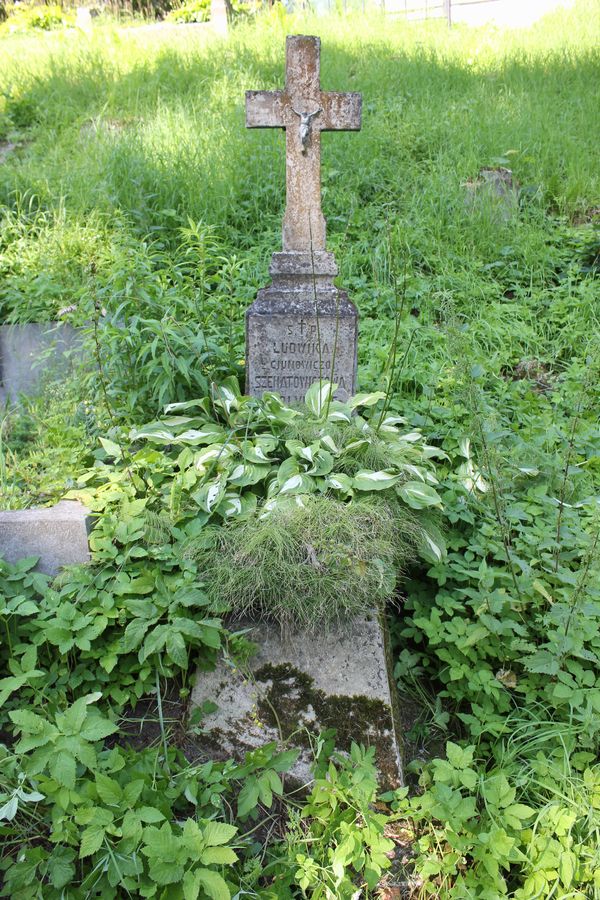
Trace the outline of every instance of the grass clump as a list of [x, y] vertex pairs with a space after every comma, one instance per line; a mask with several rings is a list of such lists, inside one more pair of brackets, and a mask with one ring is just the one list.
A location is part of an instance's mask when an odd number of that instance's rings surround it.
[[[214, 604], [240, 616], [251, 614], [274, 619], [284, 625], [297, 625], [308, 629], [338, 624], [371, 611], [392, 594], [399, 569], [414, 555], [414, 542], [418, 527], [408, 513], [401, 520], [385, 502], [359, 501], [347, 503], [324, 496], [304, 496], [279, 505], [267, 514], [262, 512], [215, 530], [212, 547], [199, 552], [202, 576], [208, 594]], [[186, 552], [194, 554], [193, 545]]]

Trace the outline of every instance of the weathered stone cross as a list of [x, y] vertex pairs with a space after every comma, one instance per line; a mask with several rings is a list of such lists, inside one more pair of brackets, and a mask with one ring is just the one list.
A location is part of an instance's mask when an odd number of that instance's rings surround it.
[[320, 174], [320, 131], [345, 130], [359, 130], [361, 126], [361, 94], [353, 92], [324, 92], [320, 86], [320, 38], [312, 36], [297, 35], [286, 37], [286, 82], [284, 91], [246, 91], [246, 127], [283, 127], [286, 131], [286, 209], [283, 222], [283, 251], [309, 252], [325, 250], [326, 226], [321, 207]]

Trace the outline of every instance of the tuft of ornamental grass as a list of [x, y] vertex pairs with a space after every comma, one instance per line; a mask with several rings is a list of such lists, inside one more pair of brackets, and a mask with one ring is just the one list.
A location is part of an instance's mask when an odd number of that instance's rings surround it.
[[249, 615], [275, 620], [285, 627], [292, 626], [311, 629], [343, 624], [354, 617], [370, 613], [392, 595], [400, 571], [412, 557], [420, 528], [407, 511], [402, 519], [386, 502], [363, 500], [346, 503], [324, 496], [303, 496], [276, 507], [267, 514], [263, 512], [214, 530], [212, 545], [207, 549], [187, 548], [187, 554], [199, 557], [206, 591], [215, 607], [238, 617]]

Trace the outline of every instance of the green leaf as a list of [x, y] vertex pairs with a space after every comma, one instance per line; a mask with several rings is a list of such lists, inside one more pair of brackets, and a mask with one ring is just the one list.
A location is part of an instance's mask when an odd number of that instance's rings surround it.
[[347, 401], [347, 405], [352, 409], [362, 406], [363, 407], [369, 407], [374, 405], [380, 400], [385, 399], [386, 395], [384, 392], [378, 391], [380, 392], [366, 393], [360, 393], [353, 396]]
[[449, 740], [446, 744], [446, 755], [448, 760], [452, 766], [459, 769], [470, 765], [473, 759], [473, 750], [471, 747], [464, 749], [457, 744]]
[[185, 642], [181, 633], [172, 629], [167, 634], [166, 644], [166, 648], [169, 656], [173, 662], [183, 669], [187, 669], [188, 661], [187, 651]]
[[119, 649], [119, 653], [128, 653], [138, 648], [148, 630], [153, 623], [151, 619], [134, 619], [127, 627], [123, 635]]
[[204, 865], [216, 864], [221, 865], [229, 865], [235, 863], [238, 858], [235, 852], [230, 847], [214, 847], [205, 849], [200, 856], [200, 862]]
[[0, 821], [12, 821], [18, 812], [18, 798], [15, 793], [4, 805], [0, 806]]
[[209, 869], [200, 869], [195, 871], [195, 876], [200, 885], [211, 900], [231, 900], [231, 895], [226, 883], [222, 877], [217, 873]]
[[86, 740], [92, 742], [98, 741], [103, 739], [119, 730], [119, 726], [98, 715], [89, 715], [81, 729], [80, 736]]
[[197, 900], [200, 890], [200, 881], [195, 872], [188, 870], [184, 875], [182, 887], [183, 887], [184, 900]]
[[166, 643], [169, 632], [169, 627], [165, 625], [157, 625], [146, 639], [138, 654], [139, 660], [142, 663], [151, 655], [160, 651]]
[[352, 485], [356, 490], [367, 491], [378, 491], [387, 489], [393, 486], [400, 480], [400, 476], [383, 471], [368, 471], [364, 470], [357, 473], [352, 480]]
[[61, 750], [54, 755], [50, 761], [49, 770], [52, 777], [60, 784], [70, 789], [74, 789], [76, 778], [76, 759], [70, 754]]
[[205, 844], [209, 847], [213, 847], [222, 845], [228, 842], [234, 837], [237, 832], [237, 827], [229, 824], [215, 821], [209, 821], [203, 827], [203, 836]]
[[97, 852], [102, 845], [104, 839], [105, 831], [103, 827], [96, 825], [91, 825], [81, 833], [81, 840], [79, 853], [79, 857], [82, 859]]
[[137, 779], [127, 783], [123, 789], [123, 800], [126, 805], [131, 808], [135, 805], [141, 794], [145, 783], [143, 779]]
[[46, 730], [49, 724], [46, 719], [28, 710], [16, 710], [9, 712], [9, 716], [13, 723], [18, 726], [23, 733], [34, 734], [41, 734]]
[[255, 809], [258, 801], [259, 793], [259, 786], [256, 778], [253, 776], [247, 778], [238, 796], [238, 815], [242, 817], [248, 815], [251, 811]]
[[339, 385], [326, 381], [319, 380], [314, 382], [305, 394], [305, 403], [309, 410], [317, 417], [321, 416], [323, 410], [332, 399], [334, 394]]
[[184, 869], [183, 865], [173, 862], [154, 858], [150, 860], [149, 871], [150, 876], [158, 885], [164, 885], [181, 882], [184, 873]]
[[434, 506], [441, 507], [442, 505], [440, 495], [429, 485], [415, 481], [408, 481], [399, 488], [398, 492], [401, 498], [413, 509], [421, 509]]
[[109, 458], [113, 458], [117, 461], [122, 459], [122, 450], [120, 446], [112, 441], [105, 438], [101, 437], [100, 442], [106, 453]]
[[100, 772], [96, 773], [96, 789], [101, 800], [108, 806], [119, 806], [123, 798], [123, 792], [119, 784], [108, 776]]
[[71, 707], [67, 709], [63, 715], [62, 732], [68, 735], [74, 735], [79, 734], [81, 728], [85, 720], [88, 711], [85, 698], [81, 698], [74, 703]]
[[72, 861], [75, 855], [73, 851], [69, 848], [61, 847], [56, 847], [48, 861], [48, 872], [52, 886], [57, 889], [61, 889], [71, 882], [75, 874], [75, 867]]

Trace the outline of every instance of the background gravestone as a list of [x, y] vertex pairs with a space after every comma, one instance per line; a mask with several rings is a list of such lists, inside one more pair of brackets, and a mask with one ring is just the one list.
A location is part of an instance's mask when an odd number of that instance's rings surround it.
[[357, 333], [357, 311], [344, 292], [332, 283], [338, 269], [333, 254], [326, 251], [326, 227], [321, 208], [320, 171], [320, 133], [327, 130], [359, 130], [361, 125], [361, 95], [356, 93], [324, 92], [320, 86], [320, 38], [311, 36], [288, 36], [286, 43], [286, 83], [283, 91], [249, 91], [246, 95], [246, 127], [280, 127], [286, 130], [286, 208], [283, 223], [283, 252], [273, 254], [270, 270], [272, 284], [261, 291], [247, 313], [246, 344], [247, 370], [246, 392], [257, 397], [265, 391], [276, 391], [288, 402], [302, 400], [312, 382], [323, 379], [339, 384], [338, 398], [344, 399], [354, 392], [356, 385]]
[[44, 378], [64, 375], [72, 367], [74, 356], [79, 361], [81, 357], [83, 337], [82, 330], [63, 323], [30, 323], [21, 325], [0, 325], [0, 402], [17, 399], [20, 393], [32, 395], [38, 392]]

